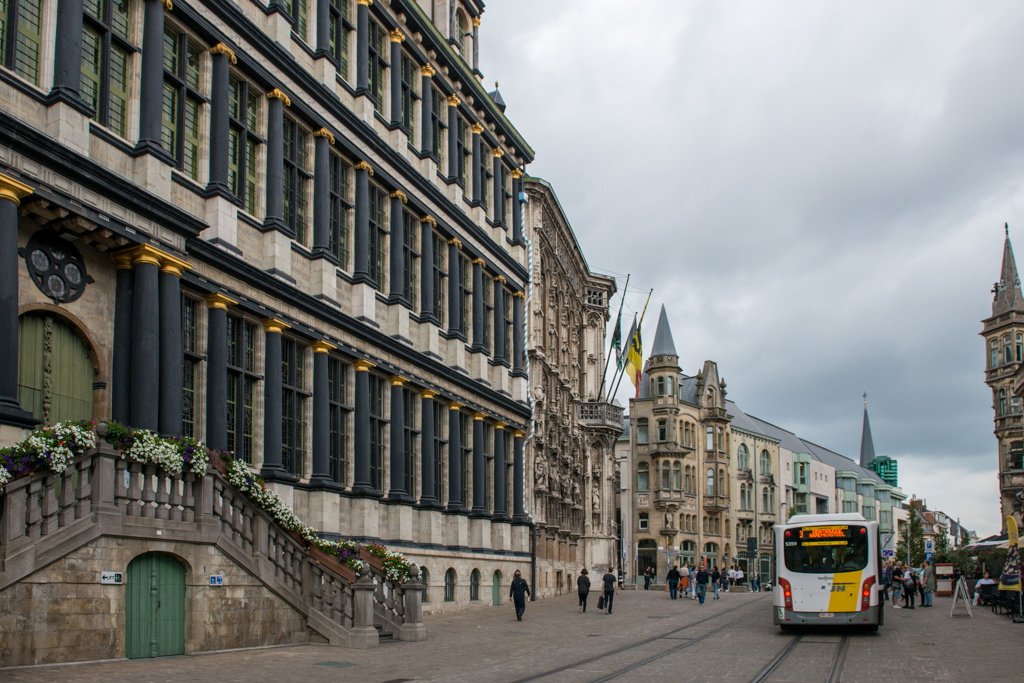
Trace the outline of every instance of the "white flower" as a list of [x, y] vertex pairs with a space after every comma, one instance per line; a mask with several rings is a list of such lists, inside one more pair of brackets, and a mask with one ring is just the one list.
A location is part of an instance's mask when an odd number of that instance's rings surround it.
[[8, 471], [2, 466], [0, 466], [0, 486], [5, 485], [10, 479], [10, 475]]

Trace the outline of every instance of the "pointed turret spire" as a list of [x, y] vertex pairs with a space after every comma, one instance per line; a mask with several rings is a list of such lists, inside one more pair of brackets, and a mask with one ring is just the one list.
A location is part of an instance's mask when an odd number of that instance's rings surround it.
[[665, 307], [666, 306], [662, 305], [651, 352], [651, 356], [657, 356], [666, 355], [679, 357], [676, 350]]
[[866, 391], [864, 392], [864, 410], [863, 419], [862, 438], [860, 454], [860, 466], [867, 468], [869, 464], [875, 457], [874, 449], [867, 408]]
[[994, 296], [992, 312], [994, 316], [1014, 310], [1024, 311], [1024, 295], [1022, 291], [1011, 243], [1008, 233], [1008, 223], [1005, 227], [1006, 234], [1000, 279], [993, 288]]

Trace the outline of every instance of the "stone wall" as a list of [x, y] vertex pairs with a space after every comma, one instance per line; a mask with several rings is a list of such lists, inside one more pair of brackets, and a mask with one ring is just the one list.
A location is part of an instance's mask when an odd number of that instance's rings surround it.
[[[214, 546], [172, 542], [164, 543], [102, 537], [0, 592], [0, 667], [116, 658], [125, 657], [125, 585], [100, 585], [101, 571], [126, 571], [131, 560], [142, 553], [156, 551], [173, 554], [185, 565], [185, 653], [191, 652], [307, 642], [305, 618]], [[209, 587], [210, 574], [223, 574], [224, 586]]]

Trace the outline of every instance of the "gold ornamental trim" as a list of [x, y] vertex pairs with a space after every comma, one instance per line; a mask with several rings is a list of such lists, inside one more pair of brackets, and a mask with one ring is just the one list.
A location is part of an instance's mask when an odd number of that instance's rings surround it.
[[262, 323], [267, 333], [276, 333], [280, 334], [284, 329], [289, 329], [292, 327], [282, 320], [271, 317], [262, 320]]
[[426, 389], [420, 391], [421, 398], [426, 399], [434, 399], [438, 394], [434, 391]]
[[312, 343], [311, 347], [314, 353], [321, 353], [326, 354], [338, 347], [324, 340], [319, 340]]
[[452, 401], [454, 402], [449, 403], [448, 408], [451, 411], [457, 411], [464, 407], [464, 404], [460, 403], [456, 401]]
[[390, 197], [393, 198], [401, 199], [403, 203], [407, 203], [408, 199], [406, 195], [400, 190], [396, 190], [390, 194]]
[[390, 41], [400, 43], [406, 41], [406, 36], [401, 30], [396, 28], [390, 32]]
[[494, 148], [492, 151], [492, 155], [496, 158], [500, 158], [504, 156], [505, 152], [500, 148]]
[[473, 420], [476, 421], [483, 421], [486, 417], [485, 413], [479, 412], [475, 412], [473, 415]]
[[356, 371], [361, 371], [366, 372], [375, 367], [377, 365], [365, 359], [359, 359], [354, 361], [353, 362], [353, 366]]
[[494, 277], [494, 282], [498, 282], [503, 284], [507, 282], [506, 278], [502, 275], [498, 275]]
[[114, 255], [115, 262], [123, 258], [129, 259], [133, 266], [141, 263], [145, 263], [158, 266], [162, 272], [170, 272], [180, 277], [181, 272], [193, 268], [187, 262], [152, 246], [148, 244], [144, 244], [121, 251]]
[[163, 0], [163, 3], [167, 12], [173, 11], [173, 7], [172, 0]]
[[503, 430], [508, 426], [506, 423], [498, 421], [493, 425], [493, 429], [496, 430]]
[[479, 16], [476, 16], [472, 17], [472, 25], [475, 27], [479, 27], [481, 23], [480, 17]]
[[127, 270], [133, 267], [131, 256], [124, 253], [119, 253], [111, 256], [116, 270]]
[[515, 291], [514, 293], [513, 291], [513, 296], [518, 298], [525, 299], [525, 293], [521, 291]]
[[524, 432], [520, 430], [517, 430], [513, 432], [513, 436], [517, 438], [522, 438], [525, 436], [525, 432]]
[[275, 88], [267, 94], [267, 99], [279, 99], [283, 101], [285, 107], [290, 107], [290, 99], [284, 92], [277, 88]]
[[335, 144], [335, 138], [332, 132], [325, 127], [324, 127], [313, 133], [314, 137], [322, 137], [327, 138], [330, 144]]
[[5, 199], [11, 201], [16, 206], [20, 206], [20, 200], [34, 192], [33, 188], [7, 175], [0, 174], [0, 199]]
[[231, 64], [237, 64], [237, 59], [234, 51], [221, 42], [209, 49], [211, 54], [222, 54], [228, 56], [229, 60]]
[[471, 128], [473, 134], [477, 134], [478, 135], [483, 133], [484, 127], [479, 123], [474, 123]]
[[229, 305], [234, 305], [238, 303], [236, 300], [219, 293], [211, 293], [206, 296], [205, 300], [208, 308], [224, 310], [226, 311]]
[[421, 70], [424, 77], [432, 77], [436, 74], [436, 70], [429, 64], [427, 64], [422, 66]]
[[485, 261], [481, 258], [477, 257], [479, 258], [476, 258], [472, 259], [471, 263], [475, 265], [481, 265], [481, 266], [485, 265]]
[[512, 170], [510, 174], [512, 178], [517, 179], [521, 178], [523, 176], [523, 172], [521, 169], [517, 168]]
[[398, 375], [389, 377], [390, 385], [393, 386], [403, 386], [408, 380]]
[[437, 225], [437, 221], [431, 216], [427, 215], [420, 218], [420, 223], [428, 223], [435, 227], [436, 229]]
[[372, 167], [369, 163], [365, 161], [361, 161], [354, 165], [354, 170], [364, 170], [368, 172], [370, 176], [374, 176], [374, 172]]
[[459, 239], [457, 238], [450, 238], [447, 243], [450, 245], [454, 245], [458, 248], [461, 249], [463, 245]]
[[458, 107], [461, 102], [460, 98], [457, 95], [453, 94], [448, 97], [447, 101], [449, 107]]
[[373, 4], [373, 0], [357, 0], [357, 5], [364, 5], [369, 6]]

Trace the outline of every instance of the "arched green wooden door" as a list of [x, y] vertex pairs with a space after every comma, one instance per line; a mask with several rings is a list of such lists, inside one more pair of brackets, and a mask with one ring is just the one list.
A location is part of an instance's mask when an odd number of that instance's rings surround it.
[[48, 424], [68, 420], [91, 419], [94, 375], [92, 363], [82, 343], [69, 325], [52, 315], [31, 312], [21, 316], [19, 323], [19, 401], [22, 408]]
[[125, 604], [125, 657], [138, 658], [184, 654], [184, 619], [185, 575], [184, 568], [180, 562], [168, 554], [155, 552], [141, 555], [132, 560], [127, 569], [127, 584]]
[[493, 573], [492, 582], [492, 602], [493, 606], [501, 606], [501, 594], [502, 590], [501, 581], [501, 572], [497, 570]]

